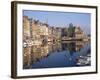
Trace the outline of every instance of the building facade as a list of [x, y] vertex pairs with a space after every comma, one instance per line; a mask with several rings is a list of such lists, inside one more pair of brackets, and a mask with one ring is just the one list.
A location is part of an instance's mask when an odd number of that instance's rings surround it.
[[30, 39], [30, 21], [28, 17], [26, 16], [24, 16], [23, 19], [23, 32], [24, 40], [26, 40]]

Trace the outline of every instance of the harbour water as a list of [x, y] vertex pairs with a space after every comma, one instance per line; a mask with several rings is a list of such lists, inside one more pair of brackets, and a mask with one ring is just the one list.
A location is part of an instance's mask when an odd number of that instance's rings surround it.
[[45, 43], [41, 45], [37, 45], [29, 46], [23, 48], [23, 69], [34, 69], [38, 68], [36, 69], [43, 68], [49, 68], [64, 67], [75, 67], [86, 66], [90, 66], [91, 64], [91, 48], [89, 40], [88, 42], [82, 41], [63, 41], [61, 42], [57, 42], [55, 43], [51, 42]]

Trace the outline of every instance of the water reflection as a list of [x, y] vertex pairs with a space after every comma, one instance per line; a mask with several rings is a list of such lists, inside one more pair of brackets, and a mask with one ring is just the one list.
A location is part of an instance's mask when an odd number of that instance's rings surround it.
[[[59, 42], [55, 43], [49, 42], [46, 44], [40, 45], [36, 45], [29, 47], [27, 47], [23, 48], [24, 53], [23, 56], [24, 56], [23, 59], [24, 59], [23, 62], [24, 63], [23, 66], [24, 69], [28, 69], [41, 68], [45, 68], [60, 67], [66, 67], [81, 66], [86, 66], [87, 64], [82, 65], [80, 64], [81, 65], [77, 64], [83, 62], [82, 61], [81, 59], [81, 62], [79, 62], [80, 60], [80, 56], [86, 57], [89, 53], [90, 55], [90, 42], [74, 41], [66, 41], [64, 42]], [[88, 65], [90, 65], [89, 63]], [[86, 62], [86, 59], [85, 60]]]

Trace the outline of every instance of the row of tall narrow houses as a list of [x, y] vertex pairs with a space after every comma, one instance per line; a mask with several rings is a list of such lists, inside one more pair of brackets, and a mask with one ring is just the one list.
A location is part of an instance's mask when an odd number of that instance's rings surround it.
[[37, 20], [33, 20], [28, 18], [27, 16], [23, 16], [23, 20], [24, 34], [24, 40], [30, 39], [31, 38], [33, 40], [39, 40], [48, 39], [48, 41], [50, 41], [54, 39], [60, 38], [61, 34], [61, 28], [55, 28], [51, 26], [50, 26], [46, 23], [42, 23]]

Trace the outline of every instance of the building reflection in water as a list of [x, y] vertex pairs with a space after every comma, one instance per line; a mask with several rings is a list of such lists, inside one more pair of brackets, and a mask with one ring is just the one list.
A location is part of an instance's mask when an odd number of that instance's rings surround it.
[[72, 57], [75, 52], [79, 52], [84, 46], [85, 44], [86, 46], [86, 42], [79, 41], [75, 42], [74, 40], [74, 42], [70, 41], [66, 41], [64, 42], [63, 42], [59, 43], [61, 42], [55, 43], [49, 42], [46, 44], [39, 45], [35, 45], [30, 47], [27, 47], [23, 48], [24, 53], [23, 54], [23, 69], [31, 69], [32, 68], [32, 64], [34, 64], [40, 61], [41, 61], [41, 59], [45, 58], [49, 58], [47, 57], [49, 56], [55, 52], [56, 52], [60, 53], [58, 52], [68, 51], [70, 53], [70, 57], [71, 55]]

